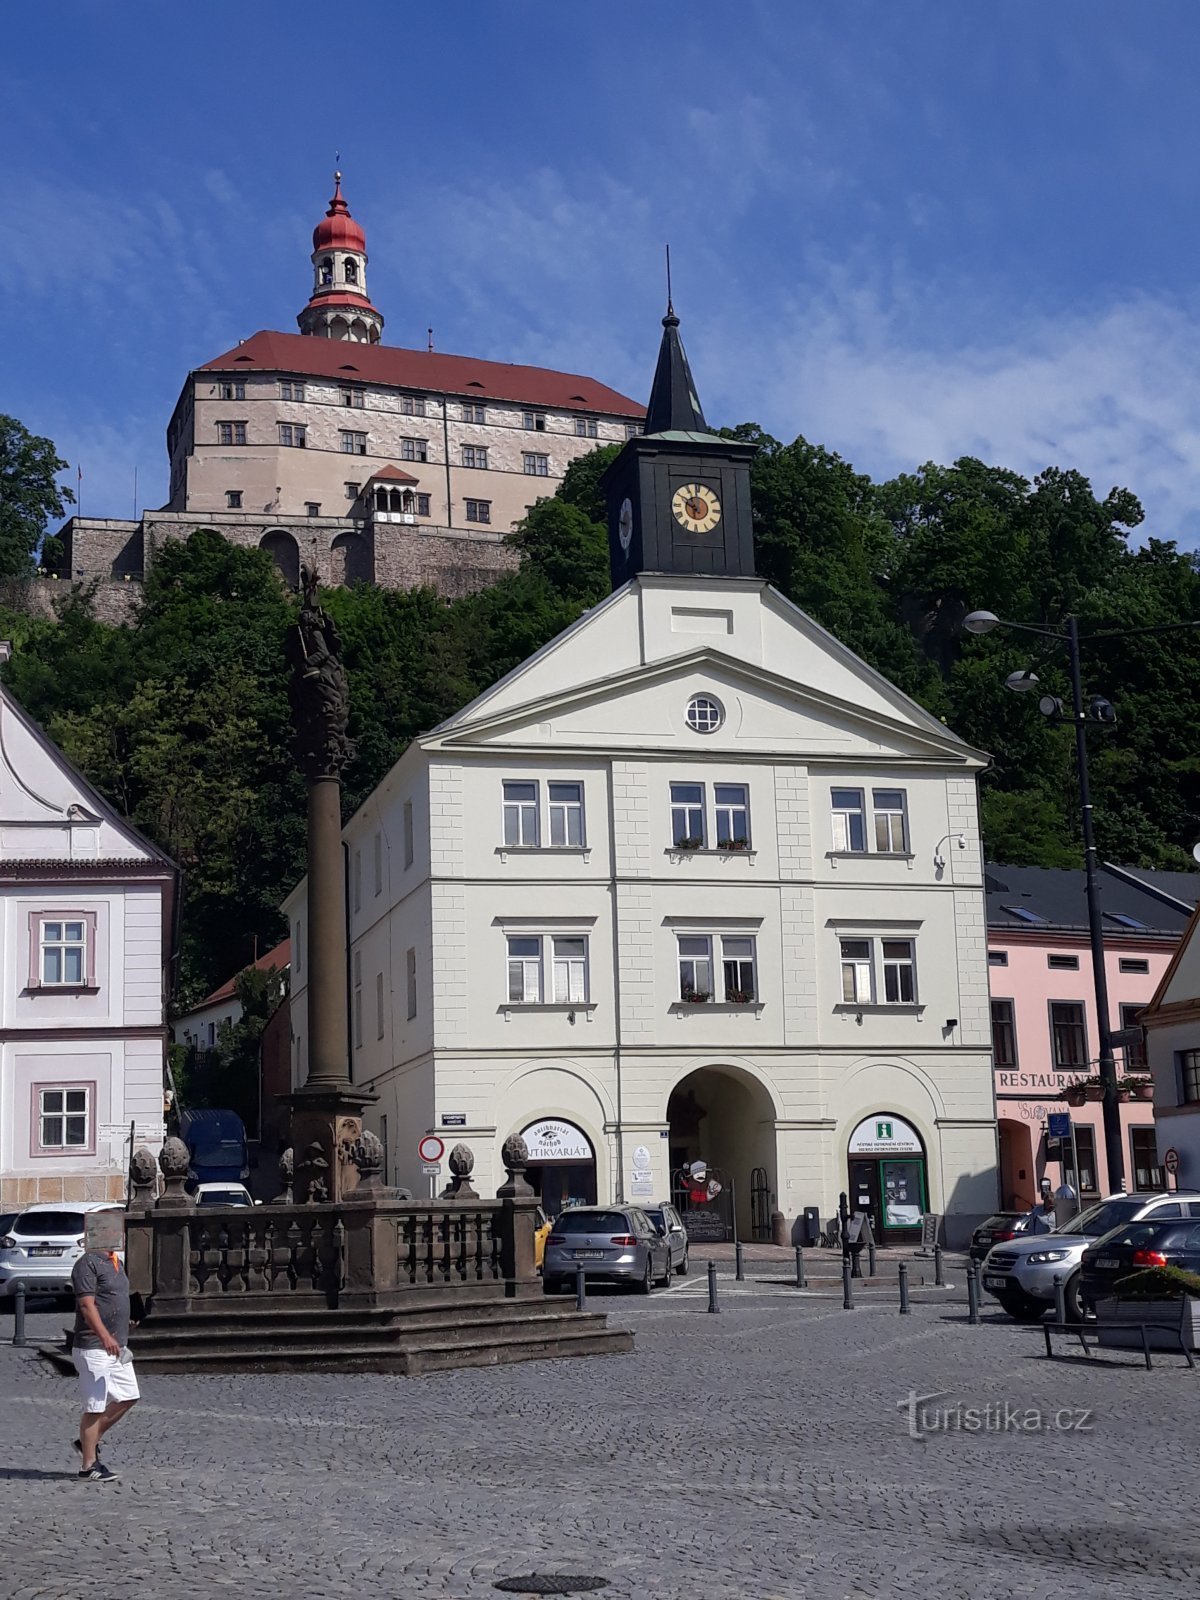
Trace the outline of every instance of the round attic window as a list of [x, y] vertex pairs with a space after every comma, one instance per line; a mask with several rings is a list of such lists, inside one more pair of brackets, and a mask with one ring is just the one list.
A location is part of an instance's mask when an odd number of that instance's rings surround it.
[[691, 698], [688, 704], [686, 714], [687, 724], [692, 730], [702, 734], [714, 733], [721, 725], [724, 719], [724, 709], [714, 697], [706, 695], [696, 695]]

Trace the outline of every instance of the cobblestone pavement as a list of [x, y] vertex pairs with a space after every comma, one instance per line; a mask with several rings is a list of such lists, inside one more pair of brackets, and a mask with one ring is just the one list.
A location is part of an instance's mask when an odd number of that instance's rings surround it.
[[[535, 1571], [603, 1575], [605, 1600], [1044, 1600], [1192, 1600], [1200, 1567], [1194, 1459], [1200, 1376], [1167, 1354], [1147, 1373], [1133, 1356], [1045, 1361], [1040, 1333], [986, 1313], [982, 1326], [967, 1326], [960, 1269], [946, 1290], [916, 1287], [911, 1317], [898, 1316], [892, 1266], [845, 1312], [831, 1282], [802, 1294], [758, 1259], [738, 1286], [723, 1262], [719, 1316], [709, 1315], [701, 1274], [644, 1300], [614, 1294], [591, 1297], [637, 1334], [634, 1354], [408, 1378], [360, 1376], [146, 1377], [143, 1402], [112, 1435], [109, 1457], [123, 1477], [106, 1488], [74, 1482], [75, 1387], [27, 1352], [0, 1345], [0, 1596], [7, 1600], [201, 1600], [226, 1594], [331, 1600], [484, 1600], [498, 1578]], [[993, 1407], [976, 1433], [949, 1425], [910, 1437], [908, 1392], [941, 1394], [930, 1408]], [[1090, 1430], [998, 1428], [1006, 1401], [1019, 1411], [1090, 1413]], [[49, 1339], [64, 1323], [64, 1314], [30, 1317], [30, 1332]]]

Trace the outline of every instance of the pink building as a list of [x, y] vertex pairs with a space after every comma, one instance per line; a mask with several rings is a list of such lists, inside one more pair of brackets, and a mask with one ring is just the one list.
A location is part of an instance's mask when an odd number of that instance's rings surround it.
[[[1002, 1206], [1020, 1209], [1034, 1204], [1043, 1174], [1057, 1186], [1064, 1174], [1086, 1202], [1110, 1190], [1099, 1098], [1068, 1104], [1063, 1091], [1098, 1075], [1099, 1045], [1083, 871], [989, 866], [987, 870], [988, 949]], [[1157, 872], [1103, 866], [1101, 883], [1111, 1028], [1131, 1028], [1154, 994], [1200, 896], [1200, 874]], [[1152, 1090], [1123, 1088], [1120, 1109], [1126, 1167], [1125, 1186], [1131, 1190], [1154, 1190], [1164, 1186], [1156, 1155]], [[1117, 1049], [1118, 1076], [1136, 1079], [1148, 1077], [1143, 1042]], [[1072, 1120], [1080, 1178], [1076, 1181], [1071, 1145], [1048, 1140], [1048, 1115], [1068, 1111]]]

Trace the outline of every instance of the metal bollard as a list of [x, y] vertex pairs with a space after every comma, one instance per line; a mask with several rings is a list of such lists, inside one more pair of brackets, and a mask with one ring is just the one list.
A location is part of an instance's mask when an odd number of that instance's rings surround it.
[[945, 1287], [942, 1250], [940, 1245], [935, 1244], [934, 1251], [935, 1277], [935, 1286], [940, 1287]]
[[14, 1346], [22, 1347], [26, 1345], [25, 1328], [25, 1313], [26, 1289], [22, 1280], [17, 1282], [14, 1292], [14, 1325], [12, 1342]]
[[851, 1267], [848, 1260], [843, 1260], [843, 1310], [850, 1310], [854, 1308]]
[[908, 1272], [907, 1264], [903, 1262], [899, 1264], [899, 1280], [900, 1314], [910, 1314], [909, 1297]]
[[1053, 1278], [1055, 1305], [1055, 1319], [1060, 1324], [1066, 1324], [1067, 1318], [1065, 1296], [1065, 1285], [1062, 1276], [1057, 1274]]
[[876, 1274], [876, 1246], [873, 1241], [868, 1243], [868, 1278], [874, 1278]]
[[806, 1288], [806, 1273], [802, 1246], [795, 1246], [796, 1268], [796, 1287], [802, 1289]]
[[582, 1311], [586, 1309], [586, 1279], [583, 1265], [576, 1265], [576, 1311]]
[[743, 1244], [739, 1241], [735, 1241], [735, 1275], [736, 1281], [744, 1281], [743, 1258]]
[[717, 1282], [717, 1272], [715, 1262], [710, 1260], [707, 1267], [708, 1285], [708, 1313], [719, 1313]]
[[968, 1318], [970, 1325], [978, 1325], [980, 1320], [979, 1309], [979, 1287], [977, 1269], [973, 1263], [967, 1267]]

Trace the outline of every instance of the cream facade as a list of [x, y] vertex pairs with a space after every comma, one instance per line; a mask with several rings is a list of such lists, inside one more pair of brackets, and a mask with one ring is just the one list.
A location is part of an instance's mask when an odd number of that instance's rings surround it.
[[[776, 1211], [790, 1228], [806, 1206], [832, 1216], [844, 1190], [902, 1237], [924, 1211], [945, 1216], [945, 1237], [958, 1243], [997, 1202], [997, 1161], [976, 774], [984, 760], [758, 579], [641, 574], [456, 716], [415, 743], [345, 828], [350, 863], [353, 1078], [380, 1096], [367, 1117], [386, 1144], [389, 1179], [426, 1192], [415, 1145], [427, 1131], [472, 1145], [481, 1192], [500, 1182], [502, 1140], [521, 1131], [538, 1154], [530, 1172], [550, 1206], [581, 1199], [663, 1199], [687, 1183], [685, 1169], [702, 1160], [736, 1202], [738, 1235], [769, 1237]], [[293, 1081], [306, 1075], [304, 884], [291, 896]]]
[[1151, 1001], [1140, 1018], [1146, 1034], [1148, 1062], [1154, 1085], [1154, 1113], [1158, 1161], [1165, 1166], [1172, 1151], [1176, 1154], [1170, 1181], [1175, 1187], [1192, 1190], [1200, 1189], [1200, 941], [1197, 937], [1200, 909], [1192, 916], [1182, 940]]
[[172, 950], [178, 873], [170, 861], [118, 818], [4, 690], [0, 689], [0, 914], [3, 930], [3, 982], [0, 986], [0, 1209], [13, 1210], [30, 1203], [124, 1198], [131, 1126], [137, 1142], [157, 1151], [163, 1137], [166, 974]]

